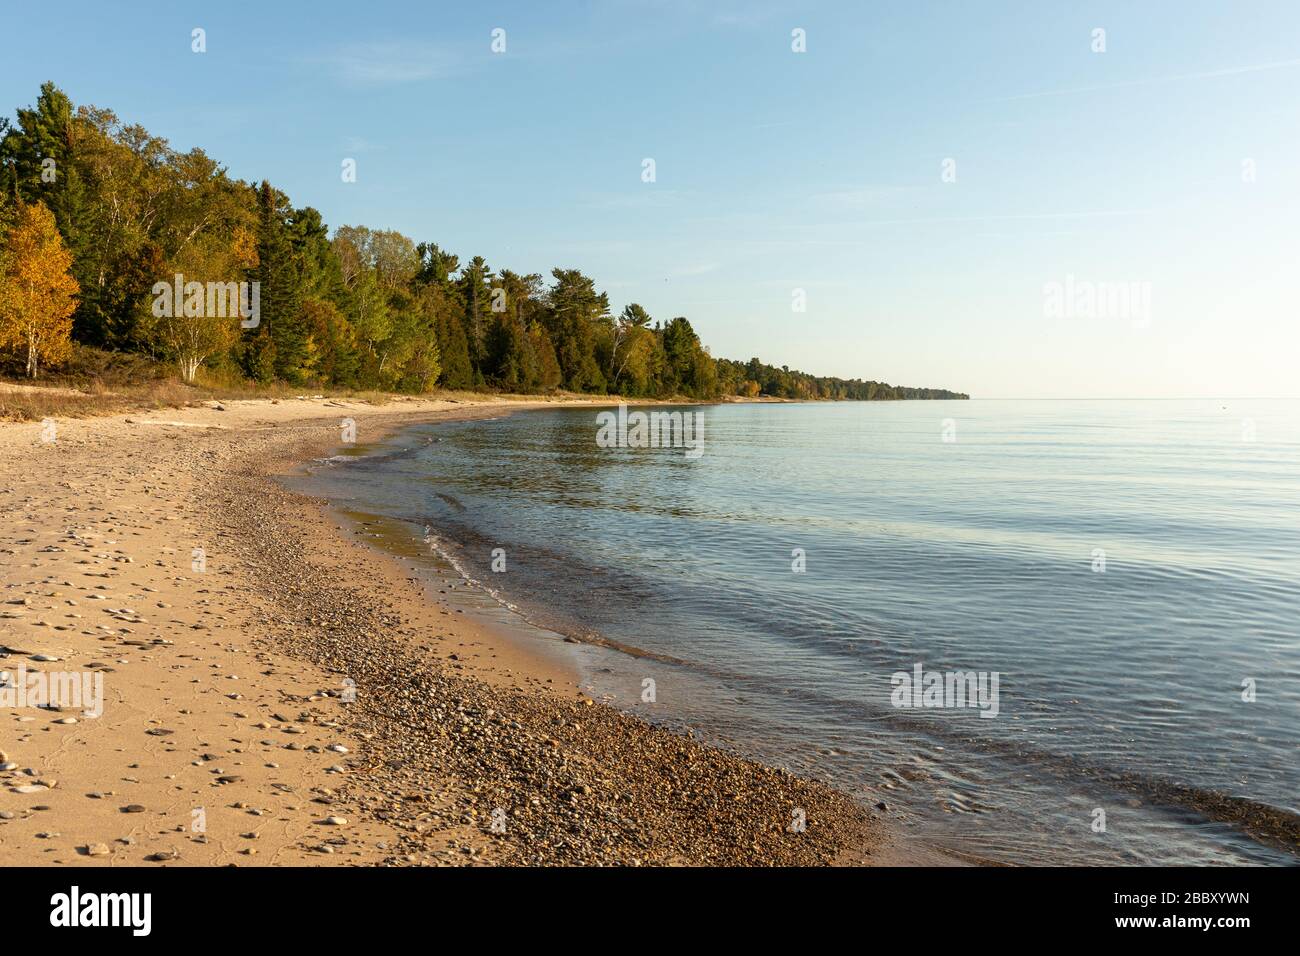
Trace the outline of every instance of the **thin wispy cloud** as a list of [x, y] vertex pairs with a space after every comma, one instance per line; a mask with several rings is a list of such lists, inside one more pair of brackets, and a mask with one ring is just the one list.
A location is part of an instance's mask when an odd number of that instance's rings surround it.
[[974, 234], [974, 238], [983, 239], [1004, 239], [1021, 240], [1039, 238], [1074, 236], [1083, 235], [1079, 232], [1072, 230], [1053, 230], [1049, 231], [1015, 233], [1011, 232], [979, 232]]
[[338, 82], [350, 87], [367, 88], [401, 85], [425, 81], [448, 75], [456, 71], [457, 61], [447, 50], [433, 44], [411, 41], [373, 41], [347, 45], [305, 60], [308, 64], [328, 69]]
[[996, 221], [1076, 219], [1121, 217], [1146, 215], [1156, 211], [1152, 209], [1117, 209], [1109, 210], [1075, 211], [1017, 214], [999, 214], [951, 217], [929, 217], [871, 220], [861, 221], [860, 225], [882, 225], [924, 223], [942, 223]]
[[658, 208], [678, 203], [689, 197], [682, 191], [658, 187], [650, 188], [643, 186], [639, 189], [624, 193], [590, 196], [580, 201], [587, 207], [608, 210], [628, 210]]
[[718, 10], [713, 17], [713, 23], [720, 27], [737, 27], [754, 28], [771, 22], [782, 11], [777, 7], [769, 4], [765, 7], [752, 4], [747, 4], [730, 9]]
[[344, 150], [349, 153], [362, 153], [382, 151], [388, 147], [371, 142], [362, 137], [356, 136], [348, 136], [344, 142]]
[[[709, 21], [715, 26], [722, 28], [753, 28], [769, 22], [786, 13], [784, 4], [754, 0], [715, 0]], [[697, 0], [613, 0], [607, 5], [644, 15], [672, 16], [698, 24], [704, 12]]]
[[683, 267], [675, 270], [670, 273], [671, 277], [682, 278], [703, 275], [716, 271], [720, 268], [720, 264], [715, 262], [710, 262], [706, 263], [699, 263]]
[[810, 279], [806, 276], [801, 277], [780, 279], [767, 279], [748, 282], [747, 285], [763, 288], [773, 288], [787, 290], [798, 288], [806, 288], [825, 289], [858, 287], [862, 282], [854, 280], [838, 280]]
[[857, 209], [876, 206], [901, 197], [915, 194], [920, 187], [882, 185], [831, 190], [815, 193], [809, 197], [811, 201], [852, 209]]
[[1281, 61], [1247, 65], [1214, 70], [1146, 78], [1080, 87], [1034, 92], [987, 99], [981, 102], [1003, 102], [1098, 92], [1175, 82], [1206, 79], [1300, 67], [1300, 58]]
[[717, 240], [726, 243], [731, 250], [739, 255], [750, 249], [777, 248], [837, 247], [854, 248], [869, 245], [877, 241], [868, 237], [852, 235], [841, 237], [828, 234], [834, 231], [861, 228], [901, 226], [943, 226], [967, 223], [1026, 222], [1103, 219], [1142, 216], [1160, 211], [1152, 209], [1110, 210], [1051, 212], [1027, 214], [1005, 214], [877, 219], [867, 219], [834, 223], [807, 223], [798, 228], [799, 235], [790, 235], [780, 238], [762, 238], [755, 235], [757, 229], [751, 226], [750, 233], [728, 237], [718, 236]]

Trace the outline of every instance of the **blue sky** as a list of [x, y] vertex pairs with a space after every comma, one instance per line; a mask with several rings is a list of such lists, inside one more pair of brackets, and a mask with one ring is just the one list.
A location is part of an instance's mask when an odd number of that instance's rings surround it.
[[[657, 318], [687, 315], [716, 356], [762, 359], [814, 372], [961, 389], [980, 397], [1299, 396], [1300, 255], [1300, 5], [1293, 2], [915, 3], [618, 0], [560, 3], [100, 3], [61, 4], [57, 17], [37, 5], [7, 3], [0, 69], [0, 108], [11, 114], [51, 78], [78, 102], [106, 106], [184, 149], [200, 145], [242, 179], [268, 179], [331, 223], [389, 228], [522, 273], [578, 266], [608, 291], [615, 309], [638, 300]], [[1150, 309], [1050, 309], [1047, 288], [1068, 281], [1077, 294], [1142, 288]], [[192, 28], [206, 30], [207, 53], [191, 53]], [[792, 29], [806, 30], [807, 53], [791, 52]], [[356, 159], [357, 182], [342, 183], [339, 164]], [[492, 29], [506, 30], [506, 53], [490, 51]], [[645, 157], [656, 160], [656, 182], [641, 182]], [[792, 311], [794, 289], [805, 291], [806, 312]], [[1105, 52], [1093, 52], [1095, 28], [1105, 29]], [[942, 180], [944, 160], [955, 161], [956, 182]]]

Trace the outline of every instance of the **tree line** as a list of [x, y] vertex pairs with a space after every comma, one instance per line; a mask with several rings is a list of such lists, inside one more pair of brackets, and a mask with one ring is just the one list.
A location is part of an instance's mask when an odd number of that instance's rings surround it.
[[[635, 302], [614, 313], [607, 294], [578, 269], [554, 268], [549, 277], [494, 268], [480, 256], [467, 259], [391, 230], [341, 225], [332, 234], [316, 208], [298, 207], [272, 184], [238, 181], [199, 147], [183, 153], [105, 108], [75, 105], [53, 83], [45, 83], [35, 105], [0, 121], [0, 347], [21, 357], [30, 376], [65, 359], [73, 342], [173, 362], [187, 383], [206, 371], [259, 381], [424, 393], [435, 388], [543, 393], [556, 390], [641, 397], [683, 396], [705, 400], [731, 395], [808, 399], [966, 398], [958, 393], [812, 375], [762, 363], [714, 359], [685, 316], [657, 322]], [[256, 322], [248, 319], [248, 286], [256, 290]], [[228, 308], [212, 313], [213, 285]]]

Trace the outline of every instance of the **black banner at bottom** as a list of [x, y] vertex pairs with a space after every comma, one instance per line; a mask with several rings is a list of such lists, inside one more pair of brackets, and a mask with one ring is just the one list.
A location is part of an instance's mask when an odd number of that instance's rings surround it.
[[1185, 939], [1193, 935], [1229, 944], [1242, 933], [1287, 927], [1282, 908], [1296, 889], [1295, 869], [1092, 869], [1058, 868], [767, 870], [599, 870], [222, 868], [92, 869], [0, 869], [0, 893], [11, 938], [63, 937], [123, 944], [221, 939], [374, 944], [398, 926], [441, 921], [493, 936], [503, 930], [526, 933], [535, 940], [571, 939], [574, 928], [650, 931], [662, 920], [678, 927], [684, 918], [716, 926], [732, 936], [745, 934], [747, 920], [760, 932], [785, 919], [797, 919], [801, 933], [889, 932], [891, 926], [912, 933], [930, 928], [945, 937], [963, 924], [985, 933], [1054, 930], [1071, 940], [1101, 936]]

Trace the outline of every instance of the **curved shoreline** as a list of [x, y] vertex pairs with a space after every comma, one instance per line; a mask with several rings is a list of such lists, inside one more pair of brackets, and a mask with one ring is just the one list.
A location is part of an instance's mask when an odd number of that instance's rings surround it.
[[[412, 644], [437, 626], [429, 615], [450, 616], [455, 610], [444, 599], [430, 605], [421, 581], [403, 595], [394, 579], [383, 574], [382, 612], [394, 612], [411, 629], [384, 636], [360, 620], [378, 604], [357, 579], [347, 588], [330, 587], [321, 577], [337, 581], [340, 564], [277, 575], [275, 567], [263, 566], [261, 579], [283, 607], [303, 600], [306, 586], [313, 613], [339, 602], [348, 608], [348, 638], [307, 636], [292, 628], [280, 639], [317, 664], [356, 677], [360, 718], [380, 766], [401, 770], [396, 779], [371, 779], [371, 789], [409, 789], [412, 775], [429, 791], [450, 776], [467, 783], [447, 813], [462, 828], [490, 821], [487, 842], [470, 850], [502, 863], [757, 864], [827, 864], [850, 852], [866, 858], [877, 839], [868, 813], [849, 798], [829, 788], [673, 734], [578, 694], [553, 693], [535, 670], [512, 658], [514, 688], [492, 681], [470, 664], [462, 677], [444, 664], [462, 657], [412, 654]], [[281, 501], [244, 498], [243, 531], [264, 555], [300, 545], [311, 564], [322, 549], [291, 531], [300, 497], [290, 490]], [[383, 560], [369, 547], [364, 547], [364, 573], [375, 574]], [[784, 825], [795, 814], [809, 821], [806, 831], [789, 833]], [[417, 854], [424, 841], [408, 831], [401, 838], [404, 848]], [[460, 629], [450, 627], [436, 638], [464, 646]], [[427, 701], [454, 699], [455, 713]], [[262, 485], [266, 471], [259, 463], [250, 475]]]
[[[32, 840], [40, 827], [62, 831], [57, 843], [104, 841], [123, 819], [117, 801], [85, 800], [86, 790], [112, 791], [127, 762], [155, 767], [131, 783], [132, 800], [143, 808], [131, 843], [114, 843], [107, 858], [69, 846], [58, 862], [89, 864], [343, 863], [353, 865], [507, 864], [784, 865], [911, 861], [923, 855], [896, 843], [868, 810], [833, 789], [676, 735], [576, 694], [557, 669], [512, 651], [427, 591], [406, 567], [327, 524], [325, 509], [278, 485], [273, 471], [338, 443], [338, 416], [351, 416], [368, 436], [413, 421], [500, 414], [524, 403], [404, 403], [406, 407], [262, 401], [168, 413], [167, 420], [120, 418], [61, 423], [57, 447], [41, 446], [36, 425], [3, 428], [10, 492], [40, 533], [20, 542], [6, 587], [26, 589], [45, 610], [39, 579], [67, 575], [68, 588], [90, 592], [71, 556], [44, 557], [45, 538], [65, 534], [77, 506], [50, 491], [53, 473], [72, 496], [97, 494], [72, 532], [117, 535], [126, 515], [139, 516], [129, 537], [112, 537], [135, 563], [113, 569], [135, 604], [144, 592], [163, 595], [168, 612], [137, 628], [169, 650], [146, 653], [112, 676], [115, 698], [102, 719], [5, 744], [14, 761], [63, 780], [39, 809], [0, 823], [0, 845], [12, 863], [50, 862], [51, 844]], [[65, 661], [100, 655], [89, 630], [53, 642]], [[200, 799], [208, 810], [208, 832], [184, 835], [176, 825]], [[27, 651], [39, 634], [25, 623], [2, 643]], [[193, 542], [207, 544], [208, 574], [188, 573]], [[259, 843], [238, 834], [261, 818]], [[788, 827], [795, 815], [808, 821], [802, 833]], [[150, 736], [161, 723], [168, 737]]]
[[[1121, 795], [1139, 796], [1171, 814], [1187, 814], [1199, 823], [1227, 824], [1263, 846], [1294, 853], [1298, 844], [1297, 815], [1292, 811], [1205, 787], [1183, 784], [1154, 775], [1121, 770], [1065, 757], [1002, 744], [996, 741], [984, 741], [977, 745], [987, 752], [1012, 754], [1027, 762], [1058, 770], [1074, 768], [1090, 781], [1103, 783]], [[527, 609], [519, 607], [474, 576], [469, 569], [456, 560], [456, 552], [434, 541], [432, 547], [454, 570], [466, 585], [481, 590], [523, 623], [525, 629], [554, 635], [555, 629], [534, 619]], [[646, 658], [686, 666], [697, 666], [668, 656], [626, 646], [596, 633], [560, 625], [557, 632], [573, 643], [608, 649], [635, 658]], [[382, 461], [419, 446], [418, 440], [403, 442], [401, 432], [423, 424], [416, 422], [394, 426], [399, 439], [372, 456]], [[410, 537], [409, 525], [415, 518], [390, 517], [400, 536]], [[391, 549], [396, 543], [378, 535], [372, 543], [379, 549]], [[833, 786], [845, 786], [842, 780], [827, 780]], [[741, 748], [742, 752], [753, 753], [753, 749]], [[531, 638], [526, 635], [522, 639], [526, 644]]]

